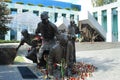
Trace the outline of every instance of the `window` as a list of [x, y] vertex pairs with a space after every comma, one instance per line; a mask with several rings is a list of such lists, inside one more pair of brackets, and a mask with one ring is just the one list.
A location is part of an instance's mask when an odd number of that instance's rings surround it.
[[107, 32], [107, 10], [103, 10], [102, 13], [102, 25], [105, 31]]
[[24, 9], [23, 8], [22, 12], [28, 12], [30, 10]]
[[98, 16], [97, 12], [93, 12], [93, 17], [97, 20], [98, 20]]
[[15, 8], [11, 8], [10, 10], [11, 12], [9, 13], [13, 14], [17, 14], [17, 9]]
[[70, 14], [70, 19], [74, 19], [74, 14]]
[[33, 11], [33, 13], [37, 15], [38, 17], [39, 15], [39, 11]]
[[55, 23], [57, 21], [58, 13], [53, 14], [55, 15]]
[[66, 17], [66, 14], [64, 13], [61, 15], [64, 17]]

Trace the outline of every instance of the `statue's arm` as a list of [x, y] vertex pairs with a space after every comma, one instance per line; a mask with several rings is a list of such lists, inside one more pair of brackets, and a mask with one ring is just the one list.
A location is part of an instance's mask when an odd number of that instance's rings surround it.
[[35, 33], [37, 36], [40, 32], [40, 25], [41, 27], [40, 23], [38, 23], [37, 28], [35, 32]]
[[60, 33], [56, 25], [55, 24], [51, 24], [54, 30], [56, 39], [59, 40], [61, 37]]
[[16, 49], [17, 52], [18, 50], [24, 43], [25, 42], [24, 39], [21, 39], [20, 43]]
[[60, 33], [56, 25], [55, 28], [55, 34], [56, 36], [60, 35]]

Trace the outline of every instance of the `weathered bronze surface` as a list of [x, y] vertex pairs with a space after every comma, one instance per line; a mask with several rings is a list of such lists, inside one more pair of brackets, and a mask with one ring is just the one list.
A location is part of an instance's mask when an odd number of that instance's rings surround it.
[[16, 48], [11, 46], [5, 45], [7, 46], [3, 45], [1, 46], [0, 44], [0, 65], [4, 65], [11, 64], [13, 63], [17, 53], [16, 50]]

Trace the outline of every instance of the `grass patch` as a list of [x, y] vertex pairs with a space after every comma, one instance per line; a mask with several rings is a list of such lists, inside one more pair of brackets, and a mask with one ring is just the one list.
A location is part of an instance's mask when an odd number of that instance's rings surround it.
[[11, 40], [0, 40], [0, 43], [19, 43], [21, 41]]
[[14, 59], [15, 64], [17, 62], [25, 62], [24, 58], [22, 57], [24, 56], [16, 56], [15, 61]]

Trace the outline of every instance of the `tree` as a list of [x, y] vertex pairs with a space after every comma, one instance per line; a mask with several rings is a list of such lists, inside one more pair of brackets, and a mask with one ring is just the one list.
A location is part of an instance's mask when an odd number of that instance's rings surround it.
[[79, 11], [81, 10], [81, 6], [72, 4], [71, 5], [72, 10]]
[[0, 0], [0, 39], [3, 39], [5, 34], [6, 34], [9, 29], [10, 28], [6, 25], [10, 22], [10, 17], [8, 17], [9, 11], [9, 9], [8, 9], [6, 4], [4, 4], [6, 3]]
[[94, 7], [101, 6], [106, 5], [104, 4], [108, 4], [118, 1], [116, 0], [91, 0]]
[[104, 0], [91, 0], [94, 7], [95, 6], [102, 6], [104, 2]]

